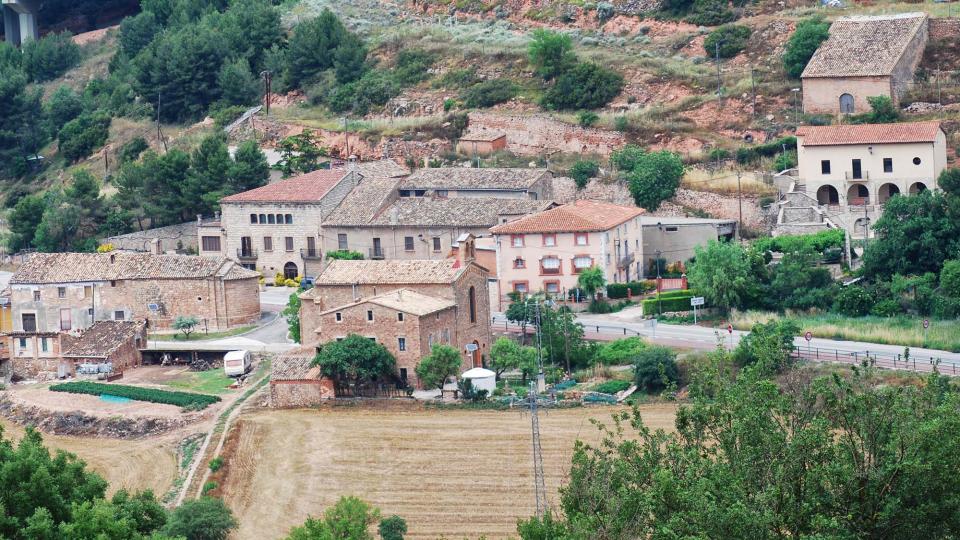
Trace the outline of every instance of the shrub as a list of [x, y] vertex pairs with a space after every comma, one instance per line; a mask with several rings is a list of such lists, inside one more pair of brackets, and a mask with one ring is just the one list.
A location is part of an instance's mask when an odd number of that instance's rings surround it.
[[582, 127], [587, 128], [592, 126], [599, 120], [599, 116], [595, 112], [587, 110], [589, 111], [582, 111], [577, 114], [578, 124]]
[[85, 113], [65, 124], [59, 134], [59, 153], [71, 161], [77, 161], [90, 155], [105, 144], [108, 138], [111, 119], [109, 115], [101, 112], [95, 113]]
[[875, 303], [875, 300], [872, 294], [864, 288], [856, 285], [851, 285], [842, 288], [836, 296], [833, 303], [833, 310], [847, 316], [857, 317], [869, 314]]
[[466, 88], [478, 82], [476, 74], [476, 68], [463, 68], [450, 70], [443, 75], [432, 82], [432, 86], [435, 88], [459, 89]]
[[135, 161], [139, 158], [141, 154], [149, 148], [147, 141], [142, 137], [137, 137], [125, 143], [121, 147], [119, 153], [119, 158], [121, 163], [126, 163]]
[[37, 40], [28, 41], [22, 45], [22, 68], [32, 81], [41, 82], [56, 78], [80, 63], [81, 56], [79, 46], [73, 42], [71, 32], [62, 32], [49, 34]]
[[611, 283], [606, 286], [606, 293], [608, 298], [613, 299], [619, 299], [626, 298], [628, 295], [629, 288], [627, 284], [619, 283]]
[[205, 495], [211, 491], [215, 490], [218, 486], [218, 483], [215, 481], [207, 481], [203, 486], [202, 491], [202, 495]]
[[599, 173], [599, 166], [596, 162], [587, 160], [578, 160], [571, 168], [568, 173], [572, 179], [573, 178], [578, 189], [582, 189], [586, 187], [590, 179], [596, 177]]
[[812, 234], [800, 235], [787, 235], [775, 237], [762, 238], [753, 242], [753, 247], [762, 252], [766, 251], [788, 253], [802, 251], [808, 251], [822, 252], [831, 248], [842, 248], [844, 244], [844, 232], [840, 229], [831, 229]]
[[548, 80], [557, 77], [576, 63], [576, 58], [572, 50], [573, 46], [570, 35], [547, 29], [537, 29], [532, 32], [532, 38], [528, 46], [528, 55], [530, 62], [541, 77]]
[[329, 259], [342, 260], [362, 260], [364, 257], [362, 253], [356, 251], [346, 250], [337, 250], [333, 251], [328, 251], [325, 256]]
[[736, 157], [737, 162], [741, 164], [746, 164], [756, 162], [762, 157], [771, 157], [779, 154], [785, 151], [796, 150], [797, 144], [795, 136], [788, 136], [780, 139], [763, 144], [750, 147], [742, 147], [737, 150]]
[[750, 27], [743, 25], [727, 25], [716, 29], [709, 34], [704, 41], [704, 50], [708, 56], [713, 57], [719, 53], [719, 58], [731, 58], [737, 55], [745, 48], [752, 33]]
[[657, 314], [665, 312], [686, 311], [691, 311], [690, 299], [693, 295], [692, 291], [676, 291], [685, 295], [670, 295], [663, 293], [657, 296], [644, 300], [642, 304], [644, 314]]
[[498, 78], [485, 81], [477, 84], [461, 93], [460, 97], [467, 108], [484, 108], [493, 106], [510, 100], [516, 95], [518, 88], [511, 80], [503, 78]]
[[171, 512], [168, 520], [162, 531], [165, 536], [172, 537], [181, 537], [191, 540], [225, 540], [229, 532], [237, 527], [237, 523], [230, 510], [221, 499], [209, 497], [203, 497], [195, 500], [188, 500]]
[[604, 366], [623, 365], [635, 363], [636, 357], [647, 345], [638, 335], [633, 337], [623, 338], [608, 342], [602, 345], [597, 352], [595, 359], [597, 364]]
[[613, 310], [611, 306], [607, 303], [603, 301], [598, 299], [593, 299], [588, 306], [588, 311], [591, 313], [600, 314], [604, 314], [611, 313]]
[[627, 174], [627, 179], [630, 191], [637, 205], [649, 211], [655, 211], [663, 201], [672, 198], [680, 184], [685, 171], [684, 163], [678, 154], [664, 150], [655, 152], [646, 153], [640, 156], [632, 171]]
[[378, 532], [382, 540], [403, 540], [405, 534], [407, 533], [408, 529], [406, 521], [401, 516], [394, 515], [381, 520], [378, 527]]
[[398, 54], [394, 71], [394, 77], [397, 82], [405, 86], [418, 83], [426, 79], [429, 75], [428, 71], [434, 61], [434, 57], [431, 53], [417, 49], [404, 49]]
[[624, 77], [618, 73], [597, 64], [587, 62], [581, 63], [566, 71], [557, 78], [555, 84], [543, 96], [542, 103], [545, 107], [557, 110], [596, 109], [604, 106], [614, 99], [621, 92], [624, 85]]
[[942, 268], [940, 276], [940, 287], [943, 293], [948, 296], [954, 298], [960, 298], [960, 260], [947, 260]]
[[139, 401], [173, 405], [183, 407], [193, 404], [197, 404], [205, 407], [220, 401], [219, 397], [210, 395], [176, 391], [170, 391], [125, 385], [99, 383], [83, 381], [70, 382], [52, 385], [50, 389], [51, 391], [100, 396], [104, 394]]
[[615, 394], [623, 391], [627, 389], [631, 386], [631, 382], [622, 380], [614, 380], [601, 383], [593, 387], [593, 391], [608, 394]]
[[670, 348], [654, 345], [646, 348], [639, 352], [634, 368], [635, 381], [639, 389], [649, 392], [655, 392], [664, 390], [669, 385], [679, 381], [679, 373], [676, 362], [676, 355]]
[[797, 157], [797, 151], [787, 151], [789, 152], [782, 153], [777, 156], [773, 163], [773, 170], [777, 172], [797, 167], [798, 162]]
[[735, 364], [742, 367], [755, 364], [761, 364], [769, 371], [778, 372], [789, 366], [794, 345], [794, 339], [800, 332], [800, 327], [793, 320], [772, 320], [766, 323], [755, 324], [748, 335], [744, 336], [733, 353], [733, 360]]
[[209, 469], [213, 472], [216, 472], [221, 469], [224, 463], [224, 460], [222, 456], [217, 456], [211, 460], [208, 464]]
[[51, 135], [55, 135], [68, 122], [78, 117], [83, 112], [83, 104], [80, 96], [69, 87], [65, 86], [60, 86], [43, 106], [45, 118], [48, 124]]
[[695, 24], [707, 26], [715, 26], [730, 22], [736, 19], [736, 15], [728, 6], [727, 0], [694, 0], [693, 7], [690, 14], [686, 18], [687, 21]]
[[872, 315], [880, 317], [893, 317], [903, 313], [903, 310], [900, 304], [895, 300], [887, 298], [879, 301], [871, 308], [870, 313]]
[[332, 112], [340, 112], [351, 111], [359, 115], [366, 115], [372, 107], [385, 105], [391, 99], [400, 93], [400, 85], [387, 73], [373, 70], [368, 72], [360, 79], [338, 87], [330, 96], [327, 103]]
[[790, 37], [785, 47], [783, 58], [784, 67], [788, 75], [793, 78], [799, 78], [811, 58], [820, 44], [829, 37], [830, 23], [825, 21], [819, 16], [805, 19], [797, 23], [795, 31]]

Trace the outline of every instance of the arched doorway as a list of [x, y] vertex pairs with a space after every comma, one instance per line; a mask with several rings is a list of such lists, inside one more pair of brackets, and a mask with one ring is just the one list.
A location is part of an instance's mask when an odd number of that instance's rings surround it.
[[877, 197], [880, 204], [884, 204], [892, 197], [900, 194], [900, 190], [898, 186], [892, 183], [886, 183], [879, 188]]
[[473, 367], [483, 367], [482, 365], [480, 349], [480, 345], [478, 341], [474, 339], [473, 344], [475, 347], [471, 354], [471, 359]]
[[296, 264], [292, 262], [289, 262], [284, 265], [283, 273], [285, 279], [295, 279], [299, 275], [298, 268]]
[[922, 182], [914, 182], [909, 188], [909, 194], [914, 195], [921, 193], [927, 190], [927, 186]]
[[852, 184], [848, 190], [847, 197], [847, 204], [850, 205], [860, 206], [869, 204], [869, 190], [864, 184]]
[[836, 188], [831, 185], [822, 185], [817, 191], [817, 200], [820, 205], [839, 205], [839, 194]]
[[854, 113], [854, 98], [851, 94], [845, 93], [839, 97], [840, 112], [844, 114], [850, 114]]

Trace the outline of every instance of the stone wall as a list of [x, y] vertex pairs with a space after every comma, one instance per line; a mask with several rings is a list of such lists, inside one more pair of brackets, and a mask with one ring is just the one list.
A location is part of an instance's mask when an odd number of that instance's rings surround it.
[[947, 38], [954, 37], [960, 34], [960, 18], [930, 18], [928, 24], [928, 31], [929, 39], [934, 41]]
[[558, 151], [576, 153], [597, 154], [605, 156], [627, 143], [622, 133], [591, 128], [584, 128], [558, 121], [542, 115], [504, 115], [489, 113], [474, 112], [469, 114], [469, 131], [497, 131], [507, 135], [507, 150], [519, 155], [532, 156], [541, 156], [546, 151]]
[[891, 84], [895, 102], [899, 104], [899, 100], [909, 89], [909, 85], [913, 81], [915, 72], [923, 56], [923, 54], [928, 42], [928, 25], [922, 25], [908, 44], [904, 52], [899, 61], [894, 68], [892, 72]]
[[325, 378], [319, 379], [289, 380], [270, 380], [270, 406], [276, 408], [297, 408], [314, 406], [335, 397], [334, 387], [332, 381]]
[[110, 244], [116, 249], [121, 250], [147, 252], [151, 252], [151, 242], [155, 239], [160, 240], [160, 248], [162, 252], [187, 250], [193, 252], [197, 252], [197, 221], [191, 221], [185, 223], [150, 229], [106, 238], [101, 241], [101, 245]]

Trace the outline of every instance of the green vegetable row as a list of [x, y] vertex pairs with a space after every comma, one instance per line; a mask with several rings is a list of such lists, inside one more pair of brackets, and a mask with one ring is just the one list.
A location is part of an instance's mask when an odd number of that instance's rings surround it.
[[203, 408], [221, 400], [218, 396], [176, 391], [170, 391], [124, 385], [99, 383], [82, 381], [77, 381], [52, 385], [49, 390], [54, 391], [72, 393], [76, 394], [101, 395], [105, 394], [140, 401], [173, 405], [183, 407], [194, 405]]

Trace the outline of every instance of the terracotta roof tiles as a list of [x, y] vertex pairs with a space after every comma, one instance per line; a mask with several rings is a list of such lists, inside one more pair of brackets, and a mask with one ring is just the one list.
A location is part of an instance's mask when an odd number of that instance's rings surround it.
[[268, 184], [264, 186], [222, 198], [219, 202], [226, 203], [263, 202], [318, 202], [334, 187], [352, 171], [341, 169], [321, 169], [292, 178]]
[[941, 131], [940, 122], [913, 122], [882, 124], [865, 124], [821, 126], [803, 126], [797, 130], [797, 136], [803, 146], [813, 146], [875, 144], [915, 143], [934, 142]]
[[538, 213], [504, 224], [496, 226], [491, 229], [492, 234], [517, 234], [555, 232], [583, 232], [606, 231], [644, 213], [641, 208], [616, 205], [605, 202], [586, 200], [577, 201]]

